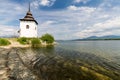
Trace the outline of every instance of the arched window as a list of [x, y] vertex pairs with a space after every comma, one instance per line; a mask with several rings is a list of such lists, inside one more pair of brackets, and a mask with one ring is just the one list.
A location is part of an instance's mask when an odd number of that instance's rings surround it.
[[26, 29], [29, 29], [29, 25], [26, 25]]

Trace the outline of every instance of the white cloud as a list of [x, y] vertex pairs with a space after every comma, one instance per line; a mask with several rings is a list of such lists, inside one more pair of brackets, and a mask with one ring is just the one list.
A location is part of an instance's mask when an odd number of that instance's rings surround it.
[[91, 0], [74, 0], [74, 3], [78, 3], [83, 2], [85, 4]]
[[52, 6], [56, 0], [42, 0], [41, 3], [41, 5], [46, 6]]
[[111, 17], [107, 14], [105, 14], [98, 17], [98, 18], [102, 19]]
[[71, 10], [77, 10], [78, 8], [76, 6], [72, 5], [73, 6], [69, 6], [68, 9]]
[[[38, 29], [39, 36], [43, 35], [41, 34], [49, 33], [55, 36], [56, 39], [70, 39], [81, 38], [85, 38], [91, 36], [95, 36], [114, 35], [120, 35], [120, 14], [120, 5], [108, 6], [112, 4], [109, 4], [110, 1], [109, 0], [105, 1], [99, 6], [95, 7], [81, 6], [78, 7], [74, 5], [73, 4], [66, 9], [53, 11], [43, 11], [38, 8], [40, 5], [43, 6], [50, 6], [54, 4], [55, 0], [48, 0], [44, 2], [43, 0], [33, 0], [31, 9], [34, 16], [37, 20], [39, 24]], [[9, 1], [11, 0], [3, 0], [2, 2], [1, 0], [0, 7], [3, 9], [0, 9], [0, 36], [4, 35], [8, 32], [7, 36], [8, 35], [10, 35], [14, 34], [13, 32], [17, 31], [19, 28], [19, 18], [23, 18], [25, 16], [27, 9], [28, 8], [27, 3], [20, 4], [12, 2]], [[83, 0], [76, 0], [78, 3]], [[89, 0], [84, 0], [86, 1], [88, 1]], [[7, 7], [6, 5], [7, 3]], [[106, 6], [107, 4], [107, 8]], [[34, 8], [35, 7], [37, 8]], [[112, 8], [109, 8], [110, 7]]]
[[72, 10], [66, 9], [68, 10], [54, 11], [44, 11], [46, 12], [42, 11], [38, 12], [40, 15], [40, 17], [38, 21], [40, 21], [39, 28], [38, 33], [39, 31], [39, 37], [41, 34], [48, 33], [49, 33], [55, 36], [55, 39], [71, 39], [77, 37], [73, 35], [75, 33], [81, 30], [85, 27], [83, 22], [84, 22], [89, 19], [91, 14], [94, 12], [95, 8], [87, 7], [78, 7], [78, 10]]
[[34, 0], [34, 2], [33, 0], [31, 4], [36, 8], [38, 8], [40, 6], [52, 6], [56, 0]]
[[48, 0], [41, 0], [40, 4], [44, 6], [48, 6], [50, 3], [50, 1]]
[[87, 13], [91, 13], [95, 11], [96, 8], [90, 7], [77, 7], [73, 5], [72, 5], [68, 7], [68, 10], [76, 10], [81, 12], [82, 11]]
[[76, 0], [73, 2], [77, 2], [78, 3], [82, 1], [83, 0]]
[[36, 0], [32, 2], [31, 1], [31, 6], [35, 8], [38, 8], [39, 6], [39, 2]]
[[10, 26], [0, 25], [0, 36], [6, 36], [7, 37], [12, 36], [16, 36], [17, 35], [17, 31], [18, 31], [17, 27], [13, 26]]
[[[80, 38], [84, 38], [92, 36], [101, 36], [112, 35], [116, 34], [116, 32], [120, 31], [120, 17], [116, 17], [116, 18], [110, 20], [104, 21], [106, 22], [96, 23], [92, 26], [88, 27], [80, 32], [76, 33], [75, 35], [79, 36]], [[117, 35], [120, 35], [120, 33], [117, 33]]]
[[94, 12], [96, 8], [90, 7], [80, 7], [79, 9], [80, 11], [84, 11], [88, 13], [90, 13]]
[[[1, 1], [0, 6], [1, 7], [0, 12], [0, 36], [15, 36], [13, 35], [17, 34], [17, 30], [20, 28], [18, 28], [19, 24], [19, 18], [23, 18], [19, 16], [24, 15], [26, 14], [24, 14], [27, 10], [25, 9], [27, 9], [24, 4], [21, 5], [16, 3], [16, 4], [13, 2], [8, 1], [10, 0], [3, 0], [5, 1]], [[7, 3], [7, 7], [6, 5]]]
[[44, 27], [46, 27], [56, 22], [54, 21], [49, 21], [51, 20], [47, 21], [46, 21], [39, 26]]
[[[3, 24], [1, 25], [6, 24], [7, 24], [13, 21], [18, 20], [19, 20], [19, 16], [21, 15], [25, 15], [22, 13], [26, 13], [24, 12], [28, 10], [25, 9], [27, 9], [23, 3], [22, 5], [13, 3], [6, 0], [7, 1], [1, 1], [0, 6], [1, 7], [0, 12], [0, 24]], [[7, 7], [6, 5], [7, 3]], [[15, 25], [16, 25], [16, 24], [15, 23]]]

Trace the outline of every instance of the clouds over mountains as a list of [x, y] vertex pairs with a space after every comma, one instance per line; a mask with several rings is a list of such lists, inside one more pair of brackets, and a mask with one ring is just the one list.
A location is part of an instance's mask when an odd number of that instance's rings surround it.
[[[38, 29], [39, 36], [45, 33], [50, 33], [54, 35], [56, 39], [69, 39], [84, 38], [92, 36], [97, 36], [116, 35], [120, 35], [119, 33], [120, 33], [120, 9], [120, 1], [118, 0], [31, 0], [31, 4], [32, 12], [35, 18], [39, 23], [39, 31]], [[9, 33], [10, 32], [15, 32], [19, 27], [19, 18], [23, 18], [26, 13], [28, 6], [28, 2], [25, 0], [21, 0], [21, 2], [18, 0], [13, 1], [7, 0], [5, 0], [0, 3], [1, 10], [0, 8], [0, 21], [1, 19], [0, 26], [2, 32], [0, 32], [0, 36], [5, 35], [6, 33], [5, 29], [10, 29]], [[6, 7], [5, 4], [8, 4]], [[10, 33], [11, 35], [14, 33]]]

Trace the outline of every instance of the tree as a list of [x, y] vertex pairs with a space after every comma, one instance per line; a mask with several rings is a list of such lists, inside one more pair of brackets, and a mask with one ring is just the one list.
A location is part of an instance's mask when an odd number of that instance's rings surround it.
[[51, 35], [47, 33], [48, 34], [44, 34], [41, 38], [41, 40], [47, 43], [53, 43], [54, 41], [54, 37]]
[[31, 41], [32, 47], [39, 47], [41, 43], [39, 38], [33, 38]]

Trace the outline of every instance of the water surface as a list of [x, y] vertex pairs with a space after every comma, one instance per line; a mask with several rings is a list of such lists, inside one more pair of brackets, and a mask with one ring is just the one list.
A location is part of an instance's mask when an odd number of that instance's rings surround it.
[[13, 48], [9, 50], [4, 49], [0, 49], [1, 53], [0, 56], [1, 64], [0, 69], [4, 70], [4, 68], [9, 68], [10, 72], [9, 75], [17, 80], [22, 80], [19, 78], [22, 78], [24, 80], [119, 80], [120, 78], [120, 41], [61, 41], [57, 42], [59, 43], [58, 45], [45, 47], [37, 48]]
[[55, 46], [57, 47], [64, 48], [62, 49], [72, 50], [80, 52], [89, 53], [87, 54], [92, 54], [102, 57], [106, 58], [112, 61], [114, 61], [120, 64], [120, 41], [118, 40], [113, 40], [107, 41], [109, 40], [105, 41], [59, 41], [59, 45]]

